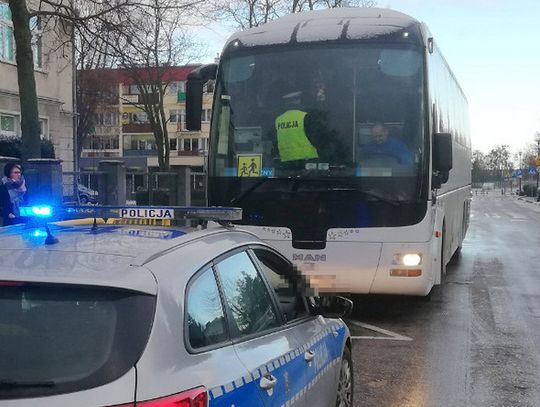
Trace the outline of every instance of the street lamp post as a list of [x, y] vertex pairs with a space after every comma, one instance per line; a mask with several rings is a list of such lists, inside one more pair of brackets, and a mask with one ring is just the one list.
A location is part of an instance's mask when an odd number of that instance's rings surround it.
[[[536, 155], [537, 161], [540, 156], [540, 133], [538, 132], [536, 132]], [[538, 189], [540, 182], [540, 165], [538, 165], [538, 163], [534, 163], [537, 164], [536, 172], [536, 193], [538, 193]]]
[[522, 167], [521, 163], [522, 165], [521, 156], [522, 158], [522, 153], [521, 151], [518, 153], [519, 157], [519, 166], [518, 164], [519, 170], [519, 174], [521, 174], [521, 175], [518, 175], [519, 183], [518, 195], [521, 195], [522, 179]]

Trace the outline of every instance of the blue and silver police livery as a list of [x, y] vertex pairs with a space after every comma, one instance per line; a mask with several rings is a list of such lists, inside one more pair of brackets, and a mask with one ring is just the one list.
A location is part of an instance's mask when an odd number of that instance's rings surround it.
[[[278, 252], [250, 233], [229, 225], [228, 220], [239, 215], [236, 208], [127, 207], [65, 207], [40, 206], [24, 209], [34, 222], [3, 228], [0, 232], [0, 358], [0, 407], [55, 406], [125, 406], [160, 407], [184, 405], [201, 407], [316, 406], [352, 405], [352, 371], [350, 335], [346, 325], [335, 316], [351, 310], [349, 300], [306, 297], [301, 280], [290, 262]], [[132, 215], [149, 220], [203, 219], [202, 228], [124, 224]], [[227, 223], [223, 226], [209, 220]]]

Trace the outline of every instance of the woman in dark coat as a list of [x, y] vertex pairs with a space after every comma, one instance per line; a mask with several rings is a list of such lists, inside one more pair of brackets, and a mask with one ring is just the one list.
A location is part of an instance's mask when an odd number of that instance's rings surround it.
[[22, 174], [22, 168], [20, 164], [14, 163], [7, 163], [4, 167], [4, 175], [1, 180], [0, 185], [0, 204], [2, 208], [3, 225], [5, 226], [23, 222], [22, 221], [19, 209], [23, 202], [24, 196], [27, 190], [24, 178]]

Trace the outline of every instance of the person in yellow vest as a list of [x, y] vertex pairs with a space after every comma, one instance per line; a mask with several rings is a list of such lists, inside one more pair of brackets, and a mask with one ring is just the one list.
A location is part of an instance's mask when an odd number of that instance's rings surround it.
[[275, 121], [275, 127], [277, 135], [277, 140], [279, 155], [282, 162], [301, 160], [315, 159], [319, 158], [318, 151], [310, 141], [306, 133], [305, 126], [305, 118], [307, 113], [301, 110], [291, 109], [278, 116]]

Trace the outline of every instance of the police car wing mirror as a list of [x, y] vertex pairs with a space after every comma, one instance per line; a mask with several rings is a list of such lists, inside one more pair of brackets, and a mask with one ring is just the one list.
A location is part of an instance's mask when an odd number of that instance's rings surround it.
[[217, 64], [207, 64], [196, 69], [188, 74], [186, 86], [186, 129], [192, 131], [199, 131], [201, 130], [203, 95], [203, 87], [208, 81], [216, 78], [217, 68]]
[[353, 303], [350, 299], [340, 296], [322, 296], [316, 298], [314, 302], [312, 302], [313, 310], [316, 315], [321, 315], [326, 318], [343, 318], [347, 316], [352, 312], [353, 308]]
[[443, 184], [447, 182], [449, 177], [449, 173], [453, 166], [452, 137], [451, 133], [435, 133], [433, 136], [433, 152], [432, 156], [433, 174], [432, 185], [433, 189], [438, 189]]

